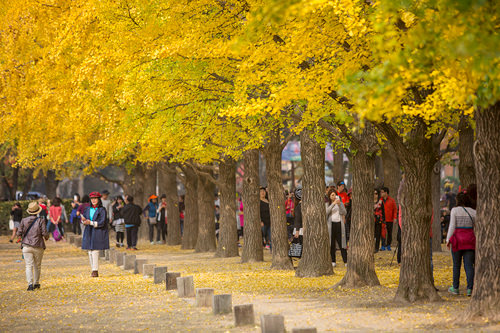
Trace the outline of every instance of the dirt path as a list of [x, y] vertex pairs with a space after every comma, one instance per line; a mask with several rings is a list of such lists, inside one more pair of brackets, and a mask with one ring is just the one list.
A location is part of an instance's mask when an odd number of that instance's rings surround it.
[[381, 253], [376, 256], [377, 272], [383, 286], [356, 290], [337, 290], [330, 288], [346, 273], [342, 263], [333, 276], [317, 278], [301, 279], [294, 277], [294, 272], [271, 271], [268, 254], [265, 263], [249, 264], [239, 264], [239, 258], [215, 259], [212, 254], [198, 254], [163, 245], [140, 244], [140, 250], [134, 253], [139, 258], [144, 258], [158, 265], [166, 265], [169, 271], [194, 276], [195, 287], [214, 288], [216, 293], [232, 293], [233, 305], [249, 303], [254, 303], [256, 325], [252, 327], [235, 328], [233, 315], [214, 316], [209, 308], [198, 308], [194, 306], [194, 299], [178, 299], [176, 292], [166, 291], [163, 284], [155, 285], [152, 280], [133, 274], [105, 261], [100, 262], [100, 278], [91, 278], [86, 253], [67, 244], [49, 242], [42, 265], [41, 289], [34, 292], [27, 292], [24, 271], [24, 263], [18, 246], [7, 242], [7, 237], [0, 237], [0, 331], [131, 331], [144, 330], [178, 332], [192, 331], [197, 332], [259, 332], [260, 314], [284, 314], [287, 331], [297, 327], [315, 327], [320, 331], [396, 331], [419, 330], [500, 330], [500, 325], [492, 326], [485, 323], [455, 327], [455, 320], [469, 300], [464, 296], [452, 297], [445, 292], [451, 281], [451, 260], [448, 253], [434, 254], [435, 278], [444, 302], [401, 307], [393, 304], [392, 299], [397, 286], [398, 270], [397, 265], [390, 266], [391, 253]]

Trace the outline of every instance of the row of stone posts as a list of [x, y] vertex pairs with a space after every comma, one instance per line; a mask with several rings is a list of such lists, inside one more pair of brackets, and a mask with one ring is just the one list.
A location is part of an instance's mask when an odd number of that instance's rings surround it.
[[[253, 304], [245, 304], [232, 306], [232, 294], [224, 294], [216, 295], [213, 288], [195, 288], [194, 283], [193, 276], [181, 277], [180, 272], [169, 272], [166, 266], [157, 266], [156, 264], [148, 263], [148, 259], [139, 259], [134, 255], [112, 249], [108, 250], [101, 250], [100, 254], [100, 258], [115, 264], [125, 270], [133, 270], [133, 274], [141, 274], [147, 278], [152, 278], [155, 284], [165, 283], [166, 290], [177, 290], [178, 297], [183, 298], [195, 298], [195, 307], [211, 307], [214, 315], [234, 313], [235, 326], [255, 325], [255, 320]], [[284, 322], [284, 316], [268, 314], [260, 316], [261, 326], [261, 332], [265, 333], [278, 332], [286, 332]], [[69, 243], [81, 248], [82, 236], [69, 235]], [[312, 333], [317, 332], [316, 328], [294, 328], [291, 333]]]

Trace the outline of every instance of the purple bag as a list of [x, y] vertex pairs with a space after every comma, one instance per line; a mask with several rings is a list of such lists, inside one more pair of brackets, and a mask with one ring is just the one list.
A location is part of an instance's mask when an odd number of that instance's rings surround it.
[[62, 239], [62, 235], [59, 230], [58, 226], [56, 224], [56, 226], [52, 234], [54, 239], [56, 242], [61, 240]]

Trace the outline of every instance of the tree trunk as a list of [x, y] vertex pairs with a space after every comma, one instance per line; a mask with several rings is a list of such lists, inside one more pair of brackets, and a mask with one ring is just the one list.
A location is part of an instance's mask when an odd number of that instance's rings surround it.
[[45, 182], [46, 194], [48, 199], [52, 200], [56, 197], [56, 193], [57, 187], [60, 181], [56, 179], [56, 175], [55, 170], [48, 170], [44, 177]]
[[270, 131], [269, 141], [264, 150], [268, 186], [271, 226], [272, 260], [271, 269], [293, 269], [293, 265], [288, 255], [288, 251], [289, 247], [286, 220], [284, 203], [285, 201], [281, 175], [281, 161], [282, 147], [280, 143], [280, 134], [278, 129]]
[[303, 162], [304, 171], [303, 182], [302, 212], [303, 228], [304, 233], [303, 238], [303, 248], [302, 257], [297, 268], [296, 273], [296, 277], [315, 277], [333, 274], [330, 252], [329, 239], [325, 206], [324, 201], [324, 190], [325, 186], [324, 179], [324, 157], [325, 152], [311, 135], [312, 133], [306, 129], [301, 132], [301, 158]]
[[379, 188], [383, 186], [384, 182], [384, 176], [383, 161], [380, 155], [376, 155], [378, 156], [375, 156], [375, 188]]
[[[401, 179], [401, 171], [399, 162], [396, 153], [391, 145], [386, 144], [382, 149], [382, 153], [384, 180], [384, 186], [388, 187], [391, 195], [397, 202], [397, 193], [398, 189]], [[392, 240], [397, 240], [397, 232], [398, 228], [395, 224], [393, 227]]]
[[474, 129], [470, 125], [468, 117], [462, 115], [459, 124], [459, 144], [458, 148], [459, 156], [459, 175], [460, 181], [462, 188], [466, 188], [472, 184], [476, 184], [476, 173], [474, 163], [473, 145], [474, 143]]
[[375, 272], [374, 257], [374, 223], [373, 206], [374, 176], [374, 158], [364, 151], [359, 150], [351, 157], [353, 176], [352, 209], [352, 219], [349, 244], [347, 273], [337, 285], [349, 288], [357, 288], [365, 286], [372, 286], [381, 285]]
[[500, 181], [500, 171], [499, 167], [500, 163], [500, 115], [500, 101], [488, 108], [476, 110], [476, 120], [477, 140], [475, 144], [474, 157], [478, 183], [478, 196], [476, 221], [474, 230], [476, 237], [476, 253], [474, 286], [471, 301], [467, 311], [467, 318], [480, 316], [491, 321], [500, 321], [500, 276], [499, 272], [500, 262], [500, 251], [497, 243], [500, 238]]
[[179, 213], [179, 200], [177, 190], [177, 175], [175, 166], [167, 164], [169, 162], [164, 162], [159, 165], [159, 185], [160, 193], [166, 195], [167, 207], [167, 212], [166, 216], [167, 222], [167, 245], [177, 245], [181, 244], [180, 220]]
[[340, 181], [344, 181], [345, 169], [344, 167], [343, 148], [337, 148], [333, 157], [333, 181], [336, 183]]
[[219, 164], [219, 176], [218, 183], [220, 191], [220, 222], [219, 237], [217, 246], [216, 257], [234, 257], [239, 255], [238, 248], [238, 238], [236, 214], [236, 162], [231, 158], [228, 157]]
[[[201, 192], [198, 193], [199, 180], [197, 175], [191, 166], [186, 166], [182, 168], [185, 175], [185, 181], [184, 185], [186, 190], [185, 203], [185, 213], [181, 249], [193, 249], [196, 247], [198, 239], [199, 223], [199, 208], [198, 204], [201, 198], [200, 199]], [[210, 199], [213, 199], [213, 191], [210, 195]], [[207, 195], [204, 191], [202, 195]]]
[[433, 220], [432, 225], [432, 232], [433, 236], [432, 241], [432, 248], [433, 252], [442, 252], [441, 243], [442, 239], [440, 215], [440, 181], [441, 163], [437, 162], [433, 168], [432, 177], [432, 183], [431, 187], [432, 193]]
[[259, 151], [254, 149], [243, 152], [244, 162], [244, 167], [243, 190], [242, 197], [244, 213], [244, 231], [243, 235], [244, 239], [241, 262], [257, 262], [265, 260], [263, 257], [262, 234], [260, 222], [259, 183]]
[[[215, 213], [214, 202], [215, 184], [206, 176], [201, 173], [198, 177], [198, 212], [199, 220], [198, 233], [195, 251], [198, 252], [213, 252], [216, 250], [215, 231]], [[187, 201], [186, 203], [186, 212], [187, 210]]]
[[33, 181], [33, 169], [29, 168], [30, 169], [26, 169], [25, 174], [25, 179], [23, 189], [23, 194], [21, 198], [21, 200], [26, 200], [28, 192], [30, 191]]

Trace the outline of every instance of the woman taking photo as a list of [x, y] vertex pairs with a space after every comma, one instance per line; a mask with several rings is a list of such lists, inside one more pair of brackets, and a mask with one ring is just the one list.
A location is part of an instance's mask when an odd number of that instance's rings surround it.
[[472, 204], [468, 195], [463, 192], [459, 192], [456, 197], [457, 206], [452, 209], [450, 215], [450, 223], [447, 235], [446, 245], [451, 249], [453, 261], [453, 285], [448, 291], [453, 294], [459, 295], [459, 288], [461, 264], [463, 260], [467, 283], [467, 296], [471, 296], [473, 287], [474, 275], [475, 253], [475, 246], [476, 240], [474, 232], [474, 227], [476, 216], [476, 211], [470, 207]]
[[326, 204], [326, 212], [331, 245], [331, 254], [332, 266], [336, 267], [336, 242], [339, 245], [344, 264], [347, 264], [347, 246], [345, 222], [344, 218], [346, 214], [346, 210], [342, 202], [335, 189], [330, 189], [327, 194], [328, 198], [328, 202]]
[[106, 217], [107, 213], [100, 199], [102, 195], [98, 192], [93, 192], [89, 194], [91, 205], [86, 208], [82, 216], [82, 223], [86, 226], [83, 233], [82, 244], [82, 249], [88, 250], [90, 264], [92, 272], [90, 277], [98, 277], [98, 266], [99, 250], [109, 249], [109, 240], [108, 225]]

